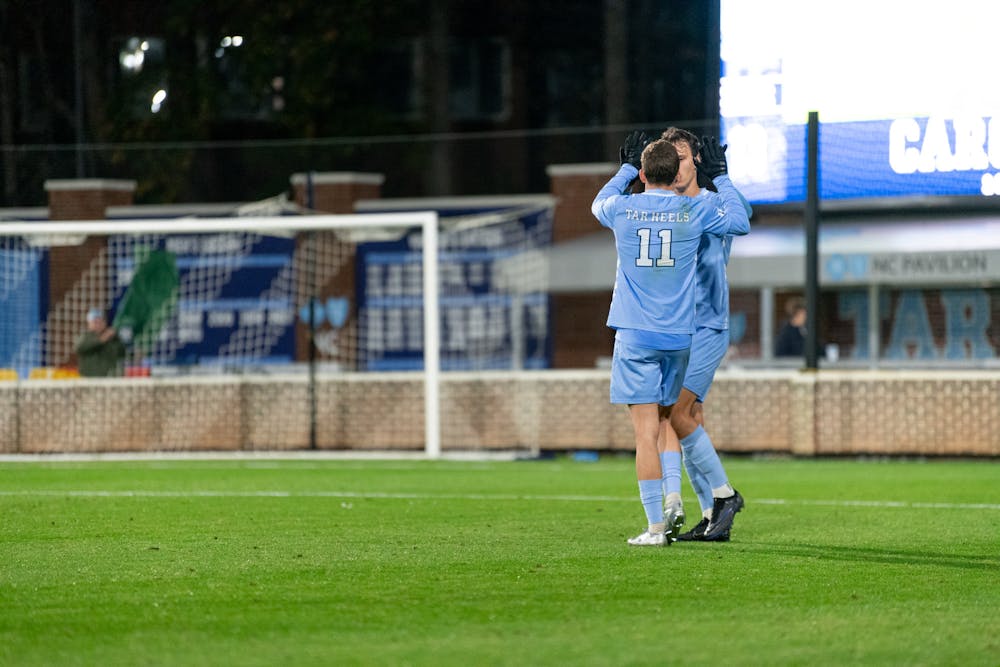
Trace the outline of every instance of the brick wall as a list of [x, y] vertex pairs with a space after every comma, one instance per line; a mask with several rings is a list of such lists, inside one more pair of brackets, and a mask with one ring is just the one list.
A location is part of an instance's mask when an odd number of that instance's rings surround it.
[[[742, 371], [720, 371], [705, 404], [706, 424], [718, 449], [724, 452], [778, 452], [804, 456], [857, 455], [1000, 456], [1000, 372], [910, 371], [865, 373], [834, 371]], [[240, 450], [303, 449], [308, 446], [309, 422], [307, 379], [304, 375], [237, 376], [206, 378], [146, 378], [109, 382], [105, 380], [48, 380], [0, 385], [0, 452], [50, 452]], [[461, 373], [443, 375], [440, 400], [442, 450], [587, 449], [634, 451], [634, 438], [625, 408], [608, 402], [608, 370]], [[421, 450], [424, 442], [423, 385], [419, 374], [324, 374], [318, 378], [317, 445], [322, 449]]]
[[553, 242], [558, 243], [594, 233], [602, 229], [591, 212], [591, 205], [597, 193], [616, 172], [618, 167], [611, 163], [591, 163], [583, 164], [551, 165], [546, 169], [550, 179], [551, 192], [558, 201], [553, 222]]
[[550, 300], [552, 315], [551, 321], [553, 345], [552, 354], [552, 367], [561, 369], [576, 368], [593, 368], [601, 357], [611, 357], [615, 333], [605, 325], [612, 294], [606, 293], [553, 294]]

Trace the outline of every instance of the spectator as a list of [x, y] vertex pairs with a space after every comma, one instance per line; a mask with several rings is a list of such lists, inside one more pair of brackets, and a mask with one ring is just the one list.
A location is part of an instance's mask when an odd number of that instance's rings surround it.
[[779, 331], [775, 347], [775, 357], [802, 357], [804, 353], [807, 313], [805, 302], [800, 298], [794, 298], [786, 303], [786, 311], [788, 318]]
[[86, 377], [98, 377], [121, 376], [125, 354], [125, 346], [114, 328], [108, 325], [104, 312], [98, 308], [92, 308], [87, 315], [87, 329], [78, 339], [75, 348], [78, 356], [80, 375]]

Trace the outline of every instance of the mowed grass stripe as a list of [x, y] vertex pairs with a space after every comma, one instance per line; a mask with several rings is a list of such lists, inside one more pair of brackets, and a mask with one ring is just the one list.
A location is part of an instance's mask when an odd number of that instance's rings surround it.
[[[294, 491], [272, 490], [247, 491], [205, 490], [170, 491], [130, 490], [85, 490], [30, 489], [26, 490], [0, 490], [0, 496], [49, 496], [126, 498], [130, 497], [197, 498], [348, 498], [371, 499], [426, 500], [531, 501], [588, 502], [636, 502], [635, 497], [571, 495], [409, 493], [337, 491]], [[767, 498], [756, 498], [749, 502], [765, 505], [808, 505], [838, 507], [861, 507], [899, 509], [1000, 510], [1000, 504], [858, 500], [802, 500]]]

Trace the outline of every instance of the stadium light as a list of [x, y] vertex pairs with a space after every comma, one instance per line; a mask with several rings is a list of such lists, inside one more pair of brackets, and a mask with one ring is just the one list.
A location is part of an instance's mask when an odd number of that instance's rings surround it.
[[150, 110], [154, 114], [159, 112], [162, 104], [165, 100], [167, 96], [167, 92], [163, 89], [158, 89], [154, 95], [153, 95], [151, 103]]

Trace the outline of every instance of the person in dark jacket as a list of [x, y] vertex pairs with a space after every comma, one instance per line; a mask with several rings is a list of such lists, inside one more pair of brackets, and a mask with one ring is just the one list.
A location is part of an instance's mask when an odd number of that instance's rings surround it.
[[122, 375], [126, 349], [116, 330], [108, 324], [103, 310], [94, 307], [87, 314], [87, 329], [77, 340], [75, 348], [78, 357], [80, 374], [84, 377], [105, 377]]
[[788, 315], [788, 319], [778, 332], [775, 348], [775, 357], [802, 357], [804, 353], [807, 313], [805, 302], [799, 298], [793, 298], [786, 305], [786, 311]]

